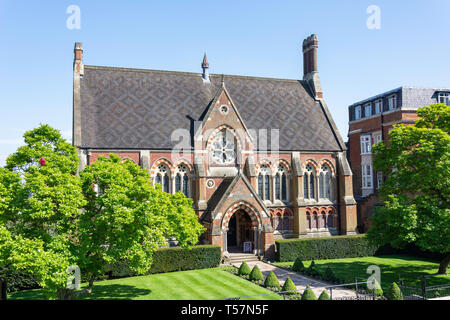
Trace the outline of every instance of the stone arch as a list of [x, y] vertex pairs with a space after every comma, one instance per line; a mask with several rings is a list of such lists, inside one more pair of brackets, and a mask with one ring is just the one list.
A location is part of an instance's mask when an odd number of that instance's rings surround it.
[[336, 171], [335, 168], [332, 163], [329, 159], [324, 159], [320, 160], [320, 161], [318, 165], [319, 171], [320, 169], [321, 168], [323, 164], [327, 165], [330, 169], [332, 176], [335, 176]]
[[175, 171], [177, 167], [182, 164], [183, 165], [185, 165], [188, 169], [190, 174], [194, 173], [193, 172], [193, 167], [191, 163], [187, 160], [183, 158], [181, 158], [176, 161], [173, 166], [173, 167]]
[[[281, 165], [285, 167], [287, 171], [287, 174], [291, 174], [291, 167], [288, 161], [284, 159], [280, 159], [274, 163], [274, 168], [278, 168], [278, 165]], [[276, 171], [275, 169], [274, 171]]]
[[262, 226], [261, 220], [259, 216], [258, 212], [254, 206], [244, 201], [239, 201], [229, 207], [224, 215], [222, 219], [222, 224], [221, 224], [223, 229], [228, 230], [228, 225], [231, 218], [235, 212], [239, 210], [243, 210], [248, 214], [250, 218], [252, 223], [252, 227], [258, 227]]
[[159, 164], [165, 164], [168, 168], [170, 172], [171, 175], [173, 175], [174, 169], [175, 168], [169, 160], [165, 158], [158, 158], [153, 164], [150, 171], [150, 175], [153, 177], [155, 175], [155, 171]]
[[255, 167], [256, 171], [259, 172], [259, 170], [262, 165], [267, 165], [270, 169], [272, 175], [273, 170], [274, 171], [272, 167], [272, 162], [269, 160], [265, 158], [260, 160], [259, 160]]

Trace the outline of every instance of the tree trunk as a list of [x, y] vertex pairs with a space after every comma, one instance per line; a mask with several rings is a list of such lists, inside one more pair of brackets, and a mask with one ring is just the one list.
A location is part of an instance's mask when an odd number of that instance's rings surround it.
[[0, 278], [0, 300], [7, 300], [7, 283], [5, 279]]
[[447, 273], [447, 269], [450, 263], [450, 252], [448, 252], [441, 261], [440, 264], [438, 274], [445, 274]]

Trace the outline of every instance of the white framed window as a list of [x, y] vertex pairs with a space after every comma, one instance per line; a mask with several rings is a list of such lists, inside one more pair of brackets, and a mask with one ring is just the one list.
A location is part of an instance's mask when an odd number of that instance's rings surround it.
[[311, 164], [308, 164], [305, 169], [304, 175], [303, 180], [304, 178], [304, 198], [307, 199], [314, 199], [315, 197], [315, 173], [314, 175], [315, 170]]
[[265, 164], [261, 165], [260, 170], [258, 176], [258, 195], [264, 200], [270, 200], [270, 180], [271, 172], [269, 166]]
[[287, 199], [287, 172], [286, 168], [282, 165], [278, 165], [277, 171], [275, 175], [275, 199], [278, 200], [286, 201]]
[[442, 92], [438, 94], [438, 103], [443, 103], [447, 105], [450, 105], [450, 93], [446, 92]]
[[393, 110], [397, 108], [397, 99], [396, 95], [393, 95], [388, 98], [388, 104], [389, 110]]
[[378, 144], [382, 139], [381, 133], [377, 134], [376, 134], [373, 136], [374, 144]]
[[356, 106], [354, 110], [355, 114], [355, 120], [357, 120], [361, 118], [361, 106]]
[[370, 117], [372, 114], [372, 106], [369, 102], [369, 104], [366, 104], [364, 107], [364, 117]]
[[368, 164], [370, 165], [362, 165], [362, 188], [367, 189], [371, 189], [373, 188], [372, 183], [372, 165]]
[[322, 165], [321, 168], [319, 175], [319, 195], [321, 199], [325, 199], [332, 200], [332, 196], [331, 177], [331, 172], [330, 168], [326, 165]]
[[370, 154], [371, 152], [371, 135], [369, 134], [365, 134], [360, 136], [361, 148], [361, 154]]
[[376, 101], [375, 102], [375, 114], [378, 114], [382, 112], [382, 101], [381, 99]]
[[383, 173], [381, 172], [377, 172], [377, 188], [381, 188], [380, 187], [383, 182]]

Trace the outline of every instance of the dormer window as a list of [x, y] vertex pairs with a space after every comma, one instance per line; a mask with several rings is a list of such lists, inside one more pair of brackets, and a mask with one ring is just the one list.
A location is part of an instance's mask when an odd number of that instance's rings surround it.
[[370, 117], [372, 114], [372, 106], [369, 102], [369, 104], [366, 104], [364, 108], [364, 117]]
[[450, 106], [450, 93], [448, 92], [440, 92], [438, 95], [438, 103], [443, 103], [449, 106]]
[[354, 110], [355, 112], [355, 120], [357, 120], [361, 118], [361, 106], [356, 106]]
[[378, 114], [382, 112], [382, 100], [379, 100], [375, 101], [375, 114]]
[[397, 102], [396, 95], [393, 95], [388, 98], [388, 102], [389, 110], [393, 110], [397, 108]]

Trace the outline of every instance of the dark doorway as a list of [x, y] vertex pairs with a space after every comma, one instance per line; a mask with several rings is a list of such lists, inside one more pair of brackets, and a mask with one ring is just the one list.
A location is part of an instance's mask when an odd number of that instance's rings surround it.
[[235, 215], [234, 213], [229, 222], [227, 236], [227, 243], [228, 247], [236, 247], [237, 245], [237, 239], [236, 220], [236, 213]]

